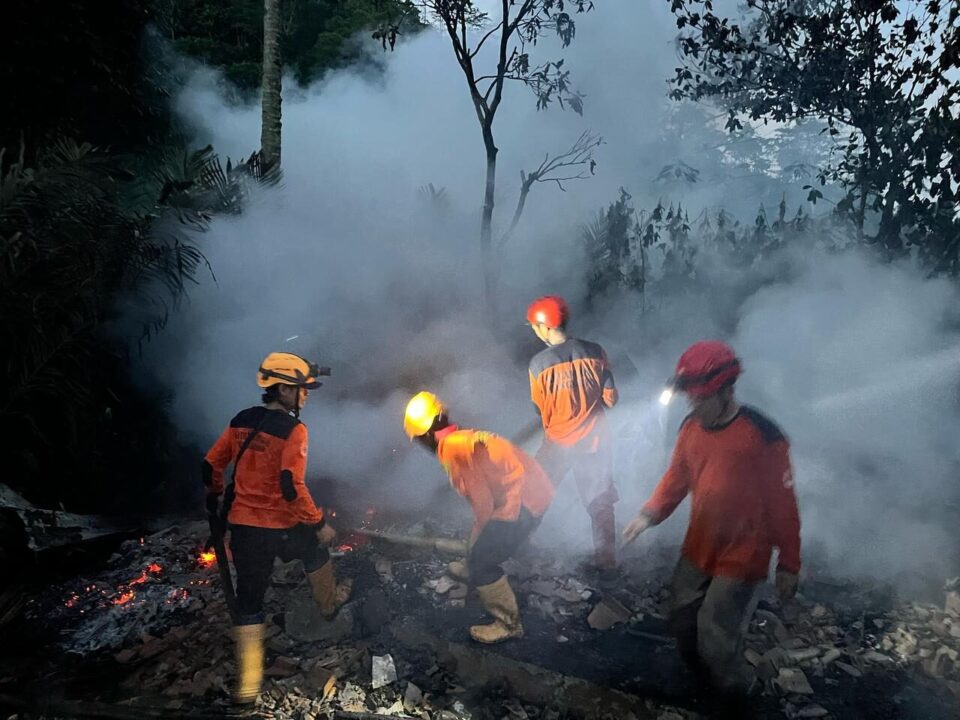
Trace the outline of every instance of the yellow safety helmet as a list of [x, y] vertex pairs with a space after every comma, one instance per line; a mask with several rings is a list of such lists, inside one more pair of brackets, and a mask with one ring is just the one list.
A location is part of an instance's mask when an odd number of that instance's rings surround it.
[[404, 417], [404, 430], [410, 439], [421, 436], [427, 433], [433, 425], [437, 417], [446, 413], [446, 408], [440, 399], [432, 393], [423, 391], [414, 396], [407, 404]]
[[323, 385], [316, 379], [322, 375], [330, 375], [330, 369], [318, 366], [295, 354], [282, 352], [275, 352], [268, 355], [263, 361], [258, 369], [257, 382], [260, 387], [265, 388], [280, 384], [292, 385], [308, 389], [315, 389]]

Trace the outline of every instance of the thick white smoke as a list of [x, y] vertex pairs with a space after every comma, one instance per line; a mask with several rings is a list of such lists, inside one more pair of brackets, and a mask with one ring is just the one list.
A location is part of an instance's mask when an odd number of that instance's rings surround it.
[[[173, 414], [186, 439], [206, 448], [236, 411], [259, 401], [253, 373], [269, 350], [293, 350], [334, 368], [324, 388], [313, 394], [303, 416], [311, 431], [311, 477], [328, 476], [353, 487], [357, 503], [387, 500], [399, 509], [430, 516], [445, 478], [436, 462], [402, 435], [402, 406], [414, 391], [428, 387], [445, 397], [456, 420], [510, 436], [536, 418], [528, 398], [526, 362], [541, 346], [522, 323], [526, 302], [545, 292], [562, 293], [579, 306], [587, 261], [578, 240], [579, 227], [626, 186], [640, 207], [654, 203], [667, 189], [651, 182], [664, 164], [680, 159], [692, 165], [714, 162], [706, 143], [718, 133], [705, 112], [689, 108], [682, 117], [664, 96], [674, 63], [674, 28], [665, 3], [605, 3], [580, 20], [576, 40], [563, 54], [587, 100], [583, 118], [554, 109], [539, 113], [523, 88], [511, 88], [496, 129], [500, 153], [498, 207], [502, 226], [512, 210], [521, 169], [535, 166], [546, 152], [563, 150], [586, 128], [605, 136], [596, 177], [586, 182], [536, 187], [519, 231], [505, 251], [500, 306], [517, 324], [493, 338], [480, 322], [477, 236], [483, 177], [482, 143], [466, 89], [443, 35], [428, 31], [396, 48], [382, 77], [338, 71], [311, 88], [284, 87], [283, 188], [259, 193], [241, 217], [217, 219], [200, 241], [218, 280], [203, 282], [146, 351], [151, 380], [174, 390]], [[716, 263], [699, 269], [707, 291], [698, 297], [664, 297], [661, 309], [641, 318], [635, 298], [617, 298], [594, 317], [575, 316], [572, 331], [606, 345], [623, 380], [623, 403], [614, 411], [621, 526], [650, 493], [665, 465], [679, 418], [655, 405], [660, 385], [685, 345], [707, 336], [729, 336], [747, 366], [740, 394], [781, 423], [793, 442], [806, 547], [822, 545], [834, 569], [880, 576], [917, 570], [941, 577], [955, 561], [955, 542], [944, 530], [944, 507], [957, 498], [957, 335], [945, 314], [957, 301], [952, 285], [927, 280], [912, 266], [883, 267], [862, 257], [796, 252], [784, 260], [780, 282], [765, 283]], [[259, 108], [228, 106], [210, 73], [198, 73], [177, 99], [178, 110], [223, 156], [243, 157], [259, 144]], [[736, 179], [693, 186], [667, 197], [695, 207], [720, 204], [744, 214], [790, 187], [799, 202], [801, 184], [762, 177], [764, 195], [750, 195]], [[590, 543], [588, 522], [568, 481], [536, 541], [587, 553]], [[685, 524], [685, 505], [667, 525], [653, 531], [635, 548], [678, 538]], [[716, 180], [725, 169], [718, 160], [703, 175]], [[561, 54], [548, 44], [536, 51], [551, 59]], [[430, 183], [445, 192], [432, 197], [420, 189]]]

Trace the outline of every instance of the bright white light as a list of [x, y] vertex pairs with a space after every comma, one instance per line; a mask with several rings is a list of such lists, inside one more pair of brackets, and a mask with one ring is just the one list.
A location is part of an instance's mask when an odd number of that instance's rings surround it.
[[673, 390], [669, 388], [665, 388], [661, 394], [659, 399], [661, 406], [667, 406], [671, 401], [673, 397]]

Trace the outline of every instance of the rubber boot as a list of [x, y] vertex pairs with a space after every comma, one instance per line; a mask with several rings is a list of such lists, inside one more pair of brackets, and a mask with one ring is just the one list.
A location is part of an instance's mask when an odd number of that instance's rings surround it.
[[593, 508], [591, 513], [592, 531], [595, 551], [594, 558], [594, 565], [602, 573], [614, 573], [616, 568], [616, 541], [615, 514], [613, 504]]
[[466, 560], [462, 561], [453, 561], [448, 564], [446, 573], [455, 579], [465, 582], [469, 582], [470, 577], [468, 564]]
[[334, 575], [332, 561], [329, 561], [318, 569], [306, 574], [315, 601], [324, 617], [329, 619], [335, 616], [338, 610], [349, 598], [353, 583], [346, 582], [337, 584]]
[[264, 634], [264, 625], [259, 623], [254, 625], [240, 625], [233, 628], [237, 669], [237, 685], [233, 695], [234, 702], [240, 704], [253, 704], [257, 699], [260, 692], [263, 674], [264, 654], [263, 642]]
[[484, 608], [495, 618], [493, 623], [486, 625], [479, 625], [470, 627], [470, 634], [473, 639], [481, 643], [490, 644], [498, 643], [513, 638], [523, 637], [523, 629], [519, 615], [519, 610], [516, 598], [510, 586], [507, 576], [504, 575], [494, 583], [476, 587]]

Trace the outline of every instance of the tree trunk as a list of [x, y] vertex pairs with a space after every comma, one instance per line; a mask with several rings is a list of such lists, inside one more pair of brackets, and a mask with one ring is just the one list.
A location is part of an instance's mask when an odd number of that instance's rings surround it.
[[281, 151], [281, 80], [280, 41], [280, 0], [264, 0], [264, 23], [262, 85], [262, 110], [261, 155], [264, 166], [268, 167], [280, 163]]
[[485, 309], [487, 314], [487, 320], [491, 325], [496, 323], [498, 315], [496, 292], [497, 280], [496, 274], [497, 270], [492, 244], [492, 220], [494, 208], [494, 200], [496, 176], [496, 165], [498, 149], [495, 145], [491, 127], [483, 127], [483, 136], [486, 153], [486, 178], [484, 200], [481, 219], [481, 262], [483, 278], [483, 288]]

